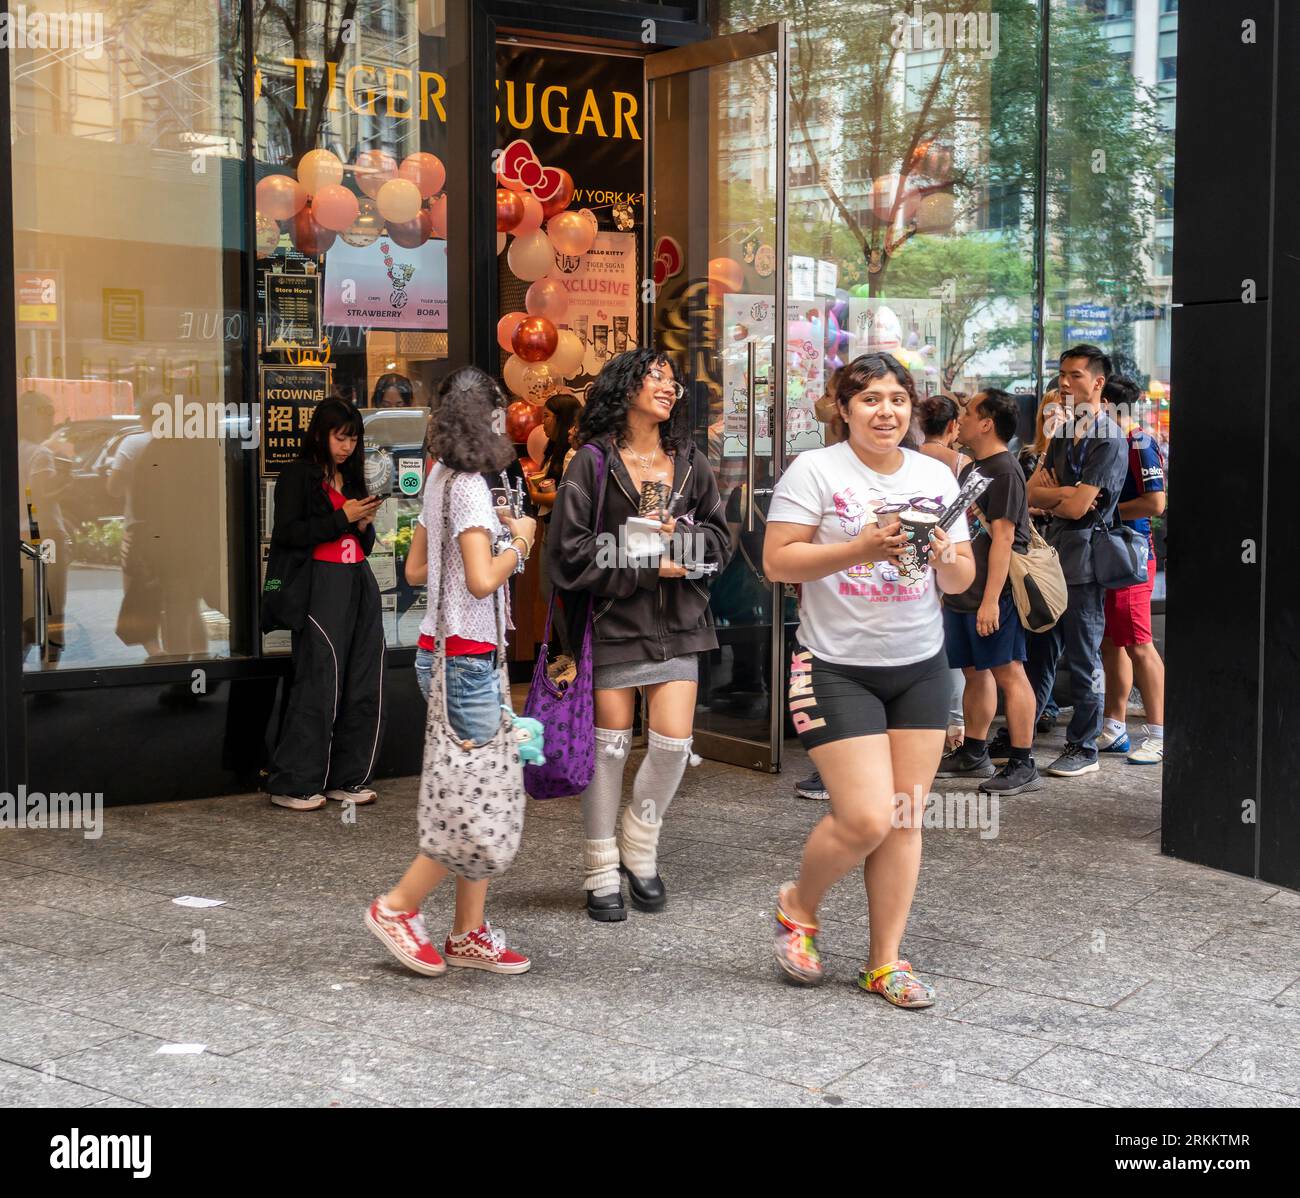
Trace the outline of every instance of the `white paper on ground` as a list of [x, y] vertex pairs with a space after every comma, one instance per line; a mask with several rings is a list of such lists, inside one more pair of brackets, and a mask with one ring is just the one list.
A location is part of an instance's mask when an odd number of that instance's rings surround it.
[[206, 1051], [206, 1045], [193, 1043], [183, 1043], [181, 1044], [165, 1044], [158, 1048], [155, 1055], [191, 1055], [200, 1054]]
[[172, 900], [174, 904], [194, 908], [207, 908], [225, 905], [226, 901], [192, 896], [180, 896]]

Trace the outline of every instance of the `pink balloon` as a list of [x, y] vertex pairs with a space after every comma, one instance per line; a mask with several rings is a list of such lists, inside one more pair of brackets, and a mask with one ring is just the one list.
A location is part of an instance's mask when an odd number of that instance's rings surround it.
[[359, 215], [359, 203], [354, 193], [346, 187], [337, 184], [324, 186], [317, 192], [312, 205], [313, 216], [322, 227], [337, 232], [347, 231], [355, 223]]
[[297, 180], [285, 174], [271, 174], [259, 181], [256, 187], [256, 208], [276, 220], [286, 220], [294, 216], [304, 205], [307, 199], [306, 191]]
[[547, 224], [547, 233], [557, 253], [577, 256], [585, 254], [594, 244], [596, 233], [588, 222], [576, 212], [566, 211], [555, 214]]
[[385, 183], [397, 177], [397, 162], [392, 156], [382, 150], [370, 149], [358, 154], [354, 167], [354, 177], [361, 190], [373, 200]]
[[425, 152], [417, 152], [405, 157], [399, 169], [399, 176], [417, 184], [422, 198], [427, 199], [441, 192], [446, 180], [446, 171], [442, 162], [436, 155]]
[[524, 215], [520, 222], [510, 231], [516, 236], [523, 236], [538, 231], [542, 224], [544, 216], [543, 205], [530, 193], [525, 192], [520, 194], [524, 207]]
[[539, 464], [543, 461], [549, 441], [547, 434], [542, 426], [538, 426], [529, 435], [526, 443], [527, 455]]
[[557, 323], [563, 319], [569, 305], [569, 296], [566, 286], [560, 281], [547, 276], [534, 282], [529, 286], [526, 296], [526, 308], [529, 315], [545, 317], [553, 323]]
[[440, 195], [430, 201], [429, 210], [432, 232], [432, 237], [445, 240], [447, 236], [447, 199], [446, 195]]
[[527, 317], [527, 313], [515, 311], [502, 316], [498, 322], [496, 335], [499, 346], [507, 353], [513, 353], [512, 338], [515, 330], [520, 323]]

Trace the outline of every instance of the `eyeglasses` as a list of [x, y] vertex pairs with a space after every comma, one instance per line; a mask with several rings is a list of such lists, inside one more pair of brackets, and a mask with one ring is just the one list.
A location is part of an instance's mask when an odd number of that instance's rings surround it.
[[[666, 383], [665, 377], [660, 371], [651, 370], [648, 376], [656, 386]], [[679, 399], [684, 393], [685, 389], [682, 384], [673, 381], [666, 384], [672, 389], [675, 399]]]

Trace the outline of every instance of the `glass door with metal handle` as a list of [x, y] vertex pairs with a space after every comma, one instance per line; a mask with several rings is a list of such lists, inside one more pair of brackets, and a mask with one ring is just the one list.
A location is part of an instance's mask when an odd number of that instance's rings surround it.
[[48, 590], [46, 549], [44, 544], [20, 541], [19, 546], [22, 556], [24, 582], [31, 577], [31, 610], [30, 625], [27, 613], [27, 593], [24, 587], [24, 649], [35, 644], [39, 660], [43, 659], [47, 651], [49, 635]]
[[705, 757], [770, 771], [779, 767], [783, 718], [781, 592], [762, 573], [762, 546], [771, 491], [783, 463], [785, 359], [778, 333], [785, 306], [786, 36], [783, 23], [654, 54], [646, 59], [648, 131], [648, 203], [647, 274], [653, 281], [650, 318], [655, 344], [674, 355], [686, 384], [697, 448], [705, 453], [717, 480], [731, 538], [732, 560], [719, 575], [687, 584], [707, 588], [720, 648], [701, 657], [694, 746]]

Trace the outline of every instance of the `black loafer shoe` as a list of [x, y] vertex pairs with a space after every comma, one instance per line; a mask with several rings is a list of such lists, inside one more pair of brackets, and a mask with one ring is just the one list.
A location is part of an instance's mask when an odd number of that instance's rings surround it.
[[650, 912], [661, 910], [666, 904], [666, 890], [661, 876], [657, 873], [651, 878], [644, 879], [632, 874], [624, 867], [620, 866], [620, 872], [627, 878], [631, 900], [639, 910]]
[[586, 892], [587, 912], [591, 919], [602, 922], [614, 922], [626, 920], [626, 910], [621, 891], [609, 895], [597, 896], [591, 891]]

